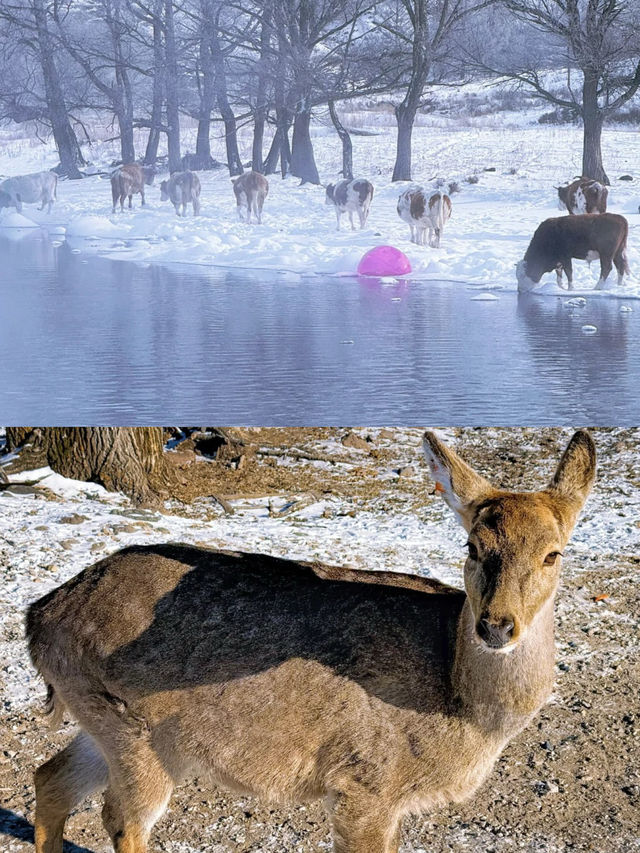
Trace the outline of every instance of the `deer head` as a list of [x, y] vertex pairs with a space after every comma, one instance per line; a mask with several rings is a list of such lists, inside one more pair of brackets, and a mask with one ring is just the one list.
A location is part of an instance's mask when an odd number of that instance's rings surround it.
[[436, 487], [467, 532], [468, 555], [464, 568], [465, 588], [475, 624], [476, 640], [486, 650], [505, 653], [513, 650], [528, 631], [534, 627], [536, 617], [554, 598], [558, 582], [562, 553], [595, 477], [595, 447], [588, 433], [580, 429], [571, 439], [560, 461], [550, 485], [540, 492], [518, 493], [496, 489], [431, 432], [425, 433], [423, 447]]

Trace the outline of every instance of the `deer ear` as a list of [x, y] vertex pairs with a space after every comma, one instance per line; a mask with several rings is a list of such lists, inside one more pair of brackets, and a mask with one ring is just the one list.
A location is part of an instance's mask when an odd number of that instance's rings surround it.
[[473, 508], [476, 503], [497, 492], [488, 481], [477, 473], [431, 431], [426, 431], [423, 438], [423, 448], [430, 471], [436, 485], [436, 492], [441, 494], [464, 528], [468, 531], [472, 524], [474, 513]]
[[578, 430], [573, 436], [566, 448], [560, 461], [550, 486], [551, 491], [569, 501], [576, 513], [580, 510], [588, 495], [595, 479], [596, 471], [596, 454], [594, 442], [586, 430]]

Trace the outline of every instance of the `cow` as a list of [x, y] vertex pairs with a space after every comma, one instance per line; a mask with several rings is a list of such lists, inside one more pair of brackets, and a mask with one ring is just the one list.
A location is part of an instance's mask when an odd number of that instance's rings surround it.
[[423, 187], [410, 187], [400, 195], [397, 207], [398, 215], [409, 224], [411, 235], [411, 241], [419, 245], [426, 245], [428, 232], [428, 241], [430, 246], [438, 248], [444, 225], [451, 216], [452, 204], [449, 196], [439, 191], [429, 196]]
[[252, 211], [260, 225], [263, 205], [269, 190], [268, 180], [260, 173], [253, 171], [249, 171], [232, 180], [233, 188], [236, 199], [239, 218], [242, 222], [244, 216], [246, 222], [250, 224]]
[[38, 209], [42, 211], [47, 204], [47, 213], [51, 212], [53, 202], [57, 197], [57, 174], [49, 171], [44, 171], [21, 176], [10, 177], [0, 182], [0, 192], [3, 196], [0, 200], [0, 207], [14, 206], [19, 213], [21, 213], [23, 203], [41, 203]]
[[337, 230], [340, 231], [340, 220], [343, 213], [348, 213], [352, 231], [355, 230], [352, 213], [357, 212], [359, 217], [361, 229], [365, 227], [374, 191], [373, 185], [367, 179], [344, 179], [335, 184], [329, 184], [326, 188], [325, 204], [334, 205], [337, 221]]
[[155, 176], [155, 170], [153, 166], [145, 166], [138, 164], [126, 164], [118, 167], [111, 173], [111, 180], [113, 207], [112, 213], [115, 213], [118, 200], [122, 212], [124, 208], [124, 199], [128, 197], [130, 210], [132, 207], [132, 194], [141, 193], [141, 205], [145, 206], [144, 186], [152, 184]]
[[596, 286], [597, 290], [605, 289], [605, 283], [614, 263], [618, 273], [618, 285], [622, 284], [624, 273], [629, 274], [626, 252], [628, 221], [618, 214], [605, 213], [601, 214], [587, 214], [550, 218], [542, 222], [535, 231], [524, 257], [516, 266], [516, 274], [519, 292], [531, 291], [539, 282], [545, 272], [556, 270], [558, 286], [562, 287], [562, 271], [566, 273], [569, 290], [573, 289], [572, 258], [591, 260], [600, 259], [600, 277]]
[[162, 201], [171, 200], [177, 215], [180, 216], [180, 210], [182, 206], [182, 216], [186, 216], [187, 203], [192, 203], [194, 217], [200, 213], [200, 204], [199, 199], [201, 187], [197, 174], [187, 170], [173, 173], [168, 180], [162, 181], [160, 187]]
[[601, 214], [606, 212], [608, 190], [606, 186], [592, 179], [582, 177], [563, 187], [556, 187], [559, 201], [559, 209], [563, 210], [566, 208], [570, 214], [576, 215], [588, 213]]

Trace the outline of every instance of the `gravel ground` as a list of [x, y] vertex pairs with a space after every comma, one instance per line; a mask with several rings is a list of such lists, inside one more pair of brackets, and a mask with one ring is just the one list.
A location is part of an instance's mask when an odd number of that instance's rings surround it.
[[[418, 457], [419, 430], [355, 430], [371, 447], [342, 445], [345, 430], [271, 432], [257, 438], [284, 453], [263, 458], [263, 468], [232, 483], [233, 516], [225, 515], [217, 503], [200, 498], [187, 505], [171, 501], [161, 513], [137, 510], [120, 498], [86, 486], [50, 480], [27, 494], [0, 494], [0, 851], [32, 852], [34, 800], [31, 779], [33, 768], [69, 740], [72, 724], [53, 734], [40, 715], [44, 688], [30, 667], [22, 637], [23, 606], [97, 558], [126, 544], [174, 539], [327, 559], [353, 565], [427, 572], [459, 584], [463, 539], [434, 490]], [[468, 804], [404, 822], [403, 853], [454, 851], [640, 851], [640, 481], [639, 430], [593, 430], [599, 453], [599, 479], [568, 549], [557, 607], [557, 674], [555, 694], [533, 723], [505, 750], [488, 782]], [[304, 853], [331, 849], [327, 824], [321, 805], [282, 809], [206, 788], [197, 782], [179, 788], [154, 832], [151, 848], [169, 853], [264, 851]], [[444, 430], [456, 448], [498, 485], [535, 489], [549, 477], [570, 430]], [[99, 801], [89, 801], [68, 820], [65, 853], [101, 853], [110, 849], [100, 821]], [[314, 497], [297, 511], [279, 516], [297, 481]], [[324, 458], [305, 461], [287, 448]]]

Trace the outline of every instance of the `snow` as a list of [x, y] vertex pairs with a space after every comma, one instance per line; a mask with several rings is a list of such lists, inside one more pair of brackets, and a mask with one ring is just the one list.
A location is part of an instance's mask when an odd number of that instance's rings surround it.
[[[79, 181], [58, 181], [58, 199], [50, 216], [35, 205], [25, 206], [21, 217], [10, 209], [0, 210], [0, 232], [6, 236], [17, 228], [40, 225], [80, 253], [96, 253], [139, 262], [179, 263], [285, 271], [298, 275], [353, 275], [363, 254], [377, 245], [392, 244], [407, 254], [413, 268], [412, 279], [465, 283], [485, 292], [516, 291], [515, 264], [522, 256], [537, 225], [545, 218], [560, 215], [554, 187], [580, 174], [581, 130], [578, 126], [543, 126], [534, 122], [540, 110], [475, 117], [421, 116], [414, 134], [414, 180], [429, 189], [444, 188], [455, 180], [461, 191], [452, 195], [453, 215], [445, 227], [441, 249], [411, 244], [408, 227], [396, 216], [397, 197], [408, 184], [390, 182], [395, 148], [395, 130], [388, 116], [350, 107], [349, 120], [375, 135], [353, 137], [355, 172], [373, 181], [375, 192], [368, 223], [364, 231], [336, 230], [334, 212], [326, 205], [323, 186], [298, 186], [298, 179], [271, 176], [262, 225], [240, 223], [227, 170], [200, 173], [202, 216], [177, 218], [170, 204], [160, 202], [159, 182], [167, 175], [159, 174], [153, 186], [147, 188], [147, 205], [141, 209], [139, 196], [135, 196], [133, 210], [112, 214], [109, 165], [116, 151], [101, 142], [90, 153], [99, 159], [101, 172]], [[637, 168], [635, 137], [626, 127], [606, 127], [603, 136], [604, 160], [612, 180], [608, 210], [627, 216], [630, 226], [628, 258], [632, 274], [619, 289], [613, 272], [606, 292], [594, 292], [599, 264], [575, 263], [575, 293], [592, 298], [640, 298], [640, 213], [640, 176], [627, 183], [616, 178]], [[16, 129], [0, 132], [0, 174], [17, 174], [55, 166], [57, 158], [51, 143], [34, 146], [29, 138], [16, 139]], [[338, 138], [319, 122], [314, 127], [315, 154], [324, 184], [339, 177], [341, 154]], [[564, 294], [557, 286], [554, 272], [543, 277], [542, 294]], [[240, 136], [243, 159], [247, 161], [251, 145], [247, 129]], [[184, 150], [189, 150], [191, 129], [186, 128]], [[469, 176], [477, 176], [478, 183], [466, 183]], [[223, 151], [212, 152], [223, 160]]]

